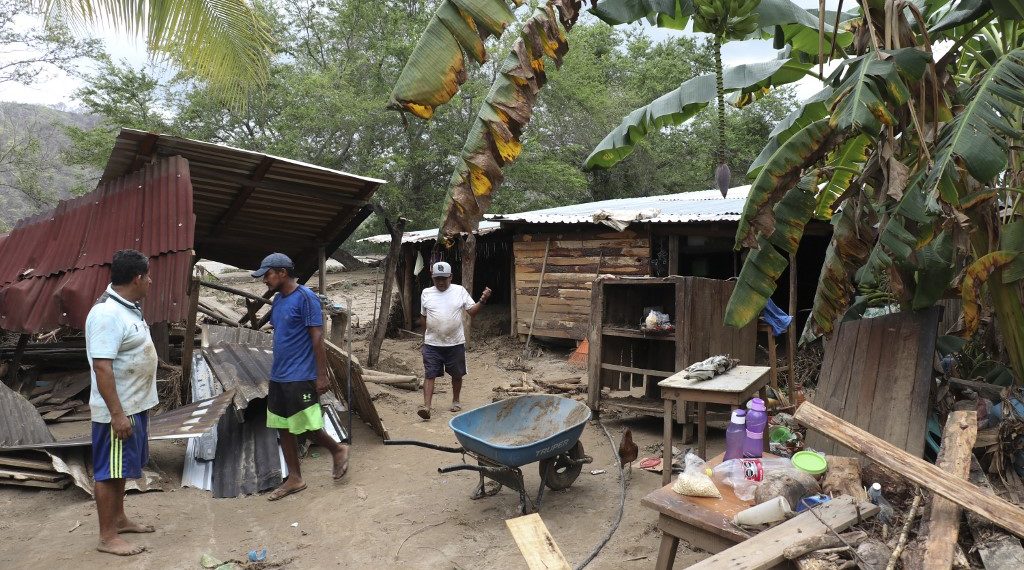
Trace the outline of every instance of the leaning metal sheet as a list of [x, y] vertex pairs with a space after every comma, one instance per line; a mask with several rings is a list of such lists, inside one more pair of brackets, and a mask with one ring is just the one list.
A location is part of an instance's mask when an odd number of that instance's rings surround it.
[[[218, 420], [224, 414], [235, 393], [229, 390], [214, 398], [194, 403], [150, 418], [149, 440], [191, 438], [198, 437], [217, 424]], [[85, 436], [53, 442], [0, 447], [4, 450], [53, 448], [85, 446], [91, 445], [91, 436]]]

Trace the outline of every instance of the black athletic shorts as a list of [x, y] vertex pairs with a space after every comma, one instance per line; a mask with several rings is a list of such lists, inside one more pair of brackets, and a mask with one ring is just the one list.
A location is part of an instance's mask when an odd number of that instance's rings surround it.
[[424, 344], [422, 350], [425, 378], [436, 378], [444, 376], [445, 372], [454, 378], [460, 378], [466, 375], [467, 371], [465, 352], [465, 345], [461, 344], [453, 346], [436, 346]]
[[300, 434], [312, 431], [317, 431], [324, 427], [323, 417], [314, 381], [304, 381], [284, 382], [270, 381], [267, 400], [267, 426], [276, 429], [286, 429], [295, 434]]

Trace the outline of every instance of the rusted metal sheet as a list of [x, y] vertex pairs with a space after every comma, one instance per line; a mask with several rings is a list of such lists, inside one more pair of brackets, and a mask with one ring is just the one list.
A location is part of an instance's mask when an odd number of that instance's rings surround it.
[[0, 241], [0, 328], [11, 331], [34, 333], [62, 326], [83, 329], [88, 311], [109, 282], [109, 265], [115, 250], [131, 248], [150, 256], [153, 284], [143, 306], [145, 316], [150, 323], [184, 320], [187, 303], [186, 289], [191, 268], [191, 250], [194, 237], [192, 194], [188, 163], [180, 157], [169, 157], [123, 177], [105, 183], [88, 195], [62, 202], [54, 209], [20, 221], [12, 231]]
[[0, 382], [0, 447], [30, 444], [43, 444], [53, 442], [54, 438], [40, 415], [29, 401]]
[[267, 397], [273, 360], [273, 352], [271, 347], [220, 342], [214, 345], [202, 348], [203, 354], [214, 374], [225, 390], [235, 390], [236, 394], [234, 399], [235, 407], [239, 410], [245, 410], [251, 401]]

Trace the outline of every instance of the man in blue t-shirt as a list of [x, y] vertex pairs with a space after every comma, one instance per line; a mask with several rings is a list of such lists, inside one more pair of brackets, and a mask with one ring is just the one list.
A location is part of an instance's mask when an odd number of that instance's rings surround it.
[[326, 352], [323, 343], [323, 320], [319, 298], [309, 288], [297, 283], [292, 260], [283, 253], [272, 253], [263, 260], [259, 269], [251, 274], [254, 278], [261, 278], [269, 290], [276, 293], [271, 308], [270, 322], [273, 327], [273, 361], [267, 403], [267, 427], [278, 429], [280, 442], [289, 473], [287, 479], [269, 495], [269, 500], [276, 500], [305, 489], [306, 485], [301, 476], [296, 435], [312, 432], [313, 439], [333, 455], [333, 479], [340, 479], [348, 469], [349, 446], [337, 443], [325, 431], [318, 397], [330, 388], [327, 372]]

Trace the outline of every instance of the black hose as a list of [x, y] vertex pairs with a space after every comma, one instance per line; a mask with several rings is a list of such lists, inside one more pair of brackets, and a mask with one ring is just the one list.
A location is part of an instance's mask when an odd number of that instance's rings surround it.
[[619, 526], [623, 517], [626, 494], [626, 490], [625, 479], [621, 459], [613, 439], [608, 431], [598, 417], [596, 421], [598, 425], [602, 428], [608, 440], [614, 455], [615, 464], [618, 468], [619, 481], [620, 485], [620, 502], [618, 512], [613, 524], [607, 533], [603, 538], [587, 556], [583, 561], [574, 567], [574, 570], [581, 570], [596, 558], [605, 545], [609, 542], [611, 538]]

